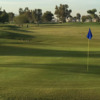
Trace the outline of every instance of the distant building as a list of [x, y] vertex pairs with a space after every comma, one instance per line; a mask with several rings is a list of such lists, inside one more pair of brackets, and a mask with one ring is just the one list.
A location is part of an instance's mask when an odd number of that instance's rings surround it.
[[57, 23], [59, 21], [55, 18], [54, 18], [50, 21], [53, 23]]
[[98, 22], [98, 19], [94, 18], [93, 17], [92, 22]]
[[80, 20], [78, 19], [76, 19], [76, 22], [80, 22]]
[[66, 22], [72, 22], [72, 17], [68, 17], [67, 19], [66, 17]]
[[86, 19], [85, 23], [86, 22], [92, 22], [92, 19]]
[[72, 17], [68, 17], [67, 19], [66, 17], [66, 22], [76, 22], [76, 19]]
[[98, 22], [98, 19], [94, 18], [92, 19], [86, 19], [85, 23], [86, 22]]
[[76, 18], [72, 18], [72, 22], [76, 22]]
[[[78, 19], [74, 17], [68, 17], [67, 19], [66, 17], [66, 22], [82, 22], [82, 19]], [[87, 15], [87, 20], [86, 18], [85, 22], [98, 22], [99, 20], [99, 18], [92, 18], [88, 16]]]

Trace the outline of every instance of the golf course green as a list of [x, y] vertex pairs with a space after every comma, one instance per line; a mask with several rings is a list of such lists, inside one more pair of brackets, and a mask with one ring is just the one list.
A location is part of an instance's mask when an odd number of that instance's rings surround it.
[[[0, 100], [100, 100], [100, 23], [67, 23], [63, 24], [40, 24], [39, 27], [37, 25], [33, 24], [29, 24], [29, 26], [27, 29], [27, 25], [23, 25], [23, 27], [18, 27], [17, 25], [1, 24], [0, 25]], [[90, 27], [93, 35], [92, 40], [88, 41], [90, 42], [90, 46], [89, 50], [90, 50], [89, 66], [88, 73], [87, 70], [87, 61], [88, 47], [88, 43], [87, 34]]]

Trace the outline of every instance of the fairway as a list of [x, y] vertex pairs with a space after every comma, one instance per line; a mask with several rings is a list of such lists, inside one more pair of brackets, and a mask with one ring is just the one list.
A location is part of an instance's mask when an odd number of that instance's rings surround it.
[[[63, 24], [42, 24], [38, 27], [34, 24], [29, 24], [29, 28], [26, 28], [26, 25], [20, 28], [19, 27], [14, 25], [10, 25], [0, 24], [0, 100], [100, 100], [100, 23], [67, 23]], [[89, 28], [90, 26], [93, 36], [92, 40], [90, 40], [90, 53], [89, 66], [89, 70], [87, 73], [87, 58], [88, 44], [88, 40], [86, 36], [88, 32]]]

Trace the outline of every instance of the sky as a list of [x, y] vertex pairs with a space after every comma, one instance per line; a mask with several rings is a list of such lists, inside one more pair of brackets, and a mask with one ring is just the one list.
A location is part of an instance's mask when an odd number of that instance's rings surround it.
[[99, 14], [100, 10], [100, 0], [0, 0], [0, 8], [1, 6], [3, 10], [4, 9], [8, 12], [15, 12], [13, 13], [18, 14], [18, 12], [19, 8], [23, 8], [28, 7], [33, 10], [33, 9], [40, 8], [41, 8], [43, 12], [47, 11], [47, 10], [52, 12], [53, 14], [55, 10], [55, 6], [61, 4], [67, 4], [69, 5], [69, 9], [72, 9], [72, 13], [71, 15], [75, 16], [77, 12], [78, 13], [82, 13], [80, 14], [85, 15], [87, 14], [87, 10], [96, 8], [98, 12], [96, 13]]

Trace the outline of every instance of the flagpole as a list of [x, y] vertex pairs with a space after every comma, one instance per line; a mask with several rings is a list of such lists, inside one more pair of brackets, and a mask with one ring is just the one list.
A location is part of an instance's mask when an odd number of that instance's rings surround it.
[[87, 59], [87, 73], [89, 69], [89, 38], [88, 41], [88, 48]]
[[87, 58], [87, 73], [89, 70], [89, 48], [90, 50], [89, 45], [89, 41], [90, 41], [92, 37], [92, 33], [90, 28], [89, 27], [89, 31], [87, 35], [88, 41], [88, 45]]

